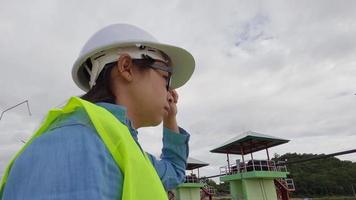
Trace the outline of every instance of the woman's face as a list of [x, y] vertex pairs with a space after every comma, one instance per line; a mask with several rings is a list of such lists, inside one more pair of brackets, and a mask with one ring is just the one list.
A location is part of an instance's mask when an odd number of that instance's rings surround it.
[[[168, 97], [169, 99], [169, 94], [167, 90], [167, 86], [169, 79], [170, 74], [168, 72], [161, 70], [148, 67], [145, 69], [136, 71], [137, 75], [135, 80], [136, 82], [136, 87], [135, 97], [137, 104], [137, 111], [139, 115], [142, 126], [155, 126], [161, 123], [165, 114], [166, 116], [169, 109]], [[163, 65], [165, 64], [162, 61], [161, 63], [155, 63]], [[159, 60], [155, 62], [160, 62]]]

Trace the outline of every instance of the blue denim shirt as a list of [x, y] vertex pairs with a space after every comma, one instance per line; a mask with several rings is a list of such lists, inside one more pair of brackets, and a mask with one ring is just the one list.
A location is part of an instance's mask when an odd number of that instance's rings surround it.
[[[78, 109], [73, 113], [64, 115], [56, 120], [43, 135], [36, 139], [16, 160], [11, 170], [4, 190], [3, 197], [4, 200], [57, 200], [61, 199], [80, 200], [106, 200], [121, 199], [122, 193], [123, 175], [116, 163], [102, 141], [101, 141], [89, 119], [83, 109]], [[159, 176], [166, 190], [174, 188], [179, 184], [184, 181], [186, 162], [188, 155], [188, 148], [189, 134], [180, 127], [180, 134], [173, 132], [165, 127], [163, 133], [163, 146], [161, 158], [157, 159], [149, 153], [149, 157]], [[98, 103], [98, 105], [104, 107], [109, 111], [128, 127], [133, 137], [137, 143], [137, 132], [132, 126], [130, 121], [127, 117], [125, 108], [117, 105], [105, 103]]]

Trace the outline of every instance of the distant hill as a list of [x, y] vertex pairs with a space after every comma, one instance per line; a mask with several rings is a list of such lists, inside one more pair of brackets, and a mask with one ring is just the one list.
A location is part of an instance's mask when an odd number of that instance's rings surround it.
[[[296, 190], [293, 194], [293, 196], [301, 197], [306, 196], [314, 196], [312, 197], [320, 196], [343, 195], [353, 195], [353, 191], [352, 184], [356, 191], [356, 163], [349, 161], [342, 161], [334, 157], [329, 158], [298, 163], [287, 165], [287, 168], [290, 173], [290, 177], [294, 179]], [[311, 158], [317, 156], [322, 156], [317, 154], [306, 154], [288, 153], [281, 156], [275, 155], [274, 160], [287, 160], [287, 162]]]

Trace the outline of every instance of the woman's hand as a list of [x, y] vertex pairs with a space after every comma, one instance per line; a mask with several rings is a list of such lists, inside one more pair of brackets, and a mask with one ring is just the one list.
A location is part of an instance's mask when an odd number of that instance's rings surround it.
[[164, 116], [163, 121], [163, 126], [172, 130], [178, 133], [179, 133], [179, 131], [178, 126], [176, 121], [177, 107], [178, 98], [178, 94], [175, 90], [171, 90], [169, 91], [168, 92], [168, 98], [167, 98], [169, 105], [169, 110], [167, 114], [167, 115]]

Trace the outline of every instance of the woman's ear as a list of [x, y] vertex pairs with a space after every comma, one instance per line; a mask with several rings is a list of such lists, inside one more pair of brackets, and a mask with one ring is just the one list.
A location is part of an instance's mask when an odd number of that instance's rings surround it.
[[127, 54], [121, 54], [117, 62], [117, 69], [116, 69], [119, 75], [120, 76], [125, 80], [131, 82], [133, 78], [133, 66], [131, 57]]

